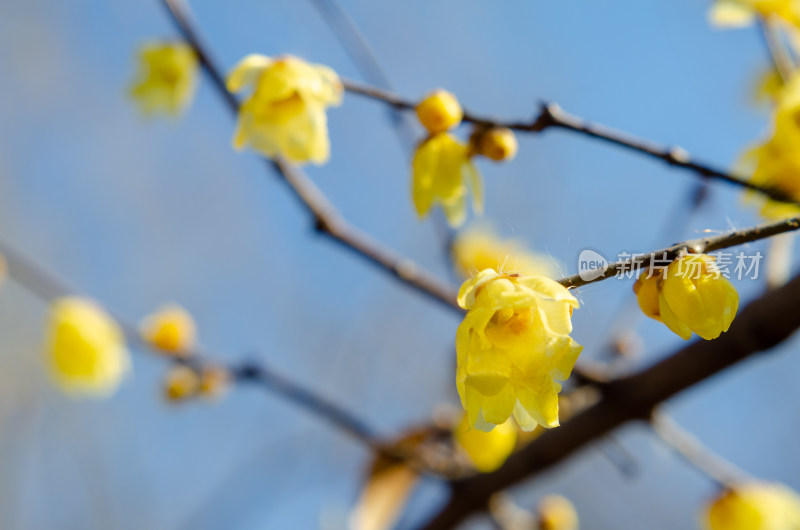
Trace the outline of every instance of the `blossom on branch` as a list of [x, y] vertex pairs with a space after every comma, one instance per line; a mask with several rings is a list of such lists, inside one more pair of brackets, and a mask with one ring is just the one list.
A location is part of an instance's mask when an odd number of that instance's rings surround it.
[[88, 300], [76, 297], [59, 298], [50, 306], [46, 336], [46, 351], [48, 364], [55, 381], [66, 393], [78, 395], [95, 395], [103, 397], [113, 393], [130, 367], [130, 360], [121, 328], [101, 307]]
[[546, 277], [498, 273], [492, 269], [486, 269], [462, 285], [458, 297], [458, 304], [468, 311], [457, 331], [456, 339], [457, 361], [457, 388], [472, 427], [487, 431], [503, 423], [513, 414], [522, 430], [531, 430], [538, 424], [548, 428], [558, 426], [558, 394], [561, 389], [560, 381], [567, 379], [582, 349], [569, 335], [572, 331], [571, 312], [579, 303], [562, 285]]
[[451, 254], [454, 265], [458, 273], [467, 278], [485, 269], [491, 268], [499, 272], [512, 271], [527, 275], [539, 275], [554, 278], [557, 274], [557, 265], [553, 259], [548, 256], [528, 250], [521, 242], [514, 239], [503, 239], [486, 226], [476, 225], [463, 230], [455, 237], [451, 249]]
[[412, 194], [417, 213], [421, 217], [426, 216], [434, 204], [440, 203], [450, 226], [459, 226], [465, 221], [467, 214], [467, 195], [471, 188], [473, 207], [477, 213], [482, 212], [483, 196], [481, 178], [471, 159], [472, 154], [469, 146], [461, 142], [448, 133], [439, 133], [428, 138], [418, 145], [413, 159]]
[[423, 99], [415, 108], [418, 119], [431, 135], [447, 131], [459, 125], [463, 117], [463, 110], [457, 98], [451, 93], [441, 89], [432, 92]]
[[759, 483], [750, 483], [725, 490], [706, 507], [701, 520], [702, 527], [707, 530], [787, 530], [800, 528], [800, 497], [796, 492], [781, 484]]
[[474, 148], [476, 153], [497, 162], [510, 160], [514, 158], [518, 149], [518, 145], [516, 137], [511, 129], [504, 127], [492, 127], [488, 128], [476, 128], [471, 137], [470, 141]]
[[239, 151], [247, 146], [269, 158], [283, 157], [292, 162], [323, 164], [328, 160], [330, 151], [326, 111], [327, 107], [341, 104], [343, 87], [336, 72], [324, 65], [311, 64], [291, 55], [274, 58], [253, 54], [241, 60], [229, 75], [227, 82], [228, 90], [237, 93], [247, 89], [252, 90], [240, 107], [236, 131], [233, 140], [234, 147]]
[[729, 281], [721, 275], [713, 257], [705, 254], [689, 254], [674, 261], [661, 273], [653, 271], [641, 273], [633, 288], [640, 307], [646, 316], [662, 322], [671, 330], [687, 341], [693, 332], [707, 340], [715, 339], [723, 332], [728, 330], [737, 312], [739, 299], [737, 291]]
[[196, 339], [196, 325], [191, 315], [183, 308], [173, 303], [165, 306], [155, 313], [145, 318], [140, 327], [141, 336], [144, 341], [164, 352], [180, 356], [186, 356], [195, 345]]
[[150, 43], [143, 45], [139, 51], [139, 67], [136, 78], [130, 89], [130, 93], [144, 114], [161, 113], [177, 115], [187, 107], [191, 101], [196, 87], [198, 68], [198, 62], [196, 54], [190, 45], [180, 42], [169, 42], [165, 43]]

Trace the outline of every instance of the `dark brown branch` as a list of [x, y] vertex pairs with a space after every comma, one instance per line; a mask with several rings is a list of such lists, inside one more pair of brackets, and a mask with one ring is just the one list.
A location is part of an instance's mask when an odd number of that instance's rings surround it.
[[[589, 122], [566, 112], [559, 105], [550, 103], [542, 105], [540, 112], [532, 121], [507, 121], [485, 116], [481, 116], [465, 111], [463, 120], [478, 125], [504, 127], [519, 131], [538, 133], [550, 128], [559, 128], [572, 131], [659, 159], [671, 165], [689, 170], [704, 178], [723, 181], [759, 193], [776, 201], [798, 203], [796, 199], [778, 189], [764, 187], [754, 184], [747, 178], [693, 160], [685, 150], [676, 146], [664, 146], [603, 125]], [[415, 108], [416, 102], [404, 98], [388, 91], [366, 85], [350, 80], [343, 80], [345, 89], [349, 92], [378, 100], [397, 109], [410, 110]]]
[[[346, 221], [326, 198], [319, 188], [299, 169], [280, 160], [274, 161], [264, 159], [270, 168], [276, 171], [288, 185], [291, 192], [312, 215], [319, 232], [326, 235], [354, 252], [359, 256], [378, 266], [399, 280], [440, 303], [452, 307], [457, 307], [455, 291], [445, 283], [419, 267], [413, 261], [398, 254], [390, 248], [383, 245]], [[162, 0], [187, 43], [195, 49], [201, 64], [234, 116], [238, 113], [239, 103], [235, 96], [227, 90], [224, 78], [190, 21], [185, 3], [181, 0]]]
[[538, 473], [564, 460], [625, 423], [637, 420], [647, 421], [655, 407], [682, 391], [761, 351], [768, 350], [789, 338], [800, 326], [800, 276], [779, 289], [765, 294], [751, 303], [738, 315], [729, 331], [713, 341], [697, 341], [640, 373], [621, 378], [608, 384], [600, 401], [557, 428], [548, 431], [512, 457], [495, 472], [453, 483], [451, 498], [444, 508], [424, 527], [429, 530], [448, 529], [454, 527], [473, 513], [484, 510], [491, 495]]

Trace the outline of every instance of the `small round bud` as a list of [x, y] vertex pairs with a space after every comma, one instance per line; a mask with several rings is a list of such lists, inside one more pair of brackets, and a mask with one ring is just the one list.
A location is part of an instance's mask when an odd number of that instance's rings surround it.
[[461, 121], [463, 117], [463, 111], [460, 104], [457, 99], [452, 93], [439, 89], [426, 96], [416, 107], [416, 111], [418, 118], [424, 127], [428, 130], [430, 134], [435, 134], [446, 131], [458, 125]]
[[195, 370], [186, 366], [179, 365], [171, 368], [167, 375], [164, 385], [164, 396], [168, 401], [175, 402], [180, 402], [195, 396], [200, 386], [200, 378]]
[[140, 332], [143, 339], [154, 347], [171, 354], [184, 357], [188, 355], [195, 344], [196, 336], [196, 327], [192, 316], [184, 309], [177, 305], [171, 304], [164, 307], [156, 313], [145, 318], [142, 323]]
[[477, 134], [476, 143], [476, 147], [477, 153], [495, 161], [503, 161], [513, 159], [516, 154], [518, 147], [517, 141], [513, 131], [504, 127], [494, 127]]
[[198, 391], [200, 395], [207, 398], [216, 399], [220, 398], [227, 390], [231, 379], [230, 374], [227, 369], [219, 366], [206, 366], [201, 371], [199, 381], [199, 387]]

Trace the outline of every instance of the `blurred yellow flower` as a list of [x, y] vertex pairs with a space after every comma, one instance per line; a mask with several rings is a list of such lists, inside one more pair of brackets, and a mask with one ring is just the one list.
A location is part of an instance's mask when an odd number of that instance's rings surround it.
[[164, 396], [167, 400], [175, 403], [184, 401], [197, 395], [200, 385], [200, 377], [194, 369], [190, 367], [182, 365], [177, 365], [170, 368], [165, 379], [163, 387]]
[[451, 249], [452, 259], [457, 272], [466, 278], [476, 274], [480, 271], [491, 268], [499, 272], [512, 272], [527, 275], [538, 275], [550, 277], [555, 277], [558, 272], [556, 263], [548, 256], [538, 254], [528, 250], [518, 241], [514, 239], [502, 239], [488, 227], [479, 225], [474, 225], [462, 231], [455, 237]]
[[548, 495], [541, 500], [538, 506], [539, 525], [538, 530], [578, 530], [579, 526], [579, 521], [577, 513], [572, 503], [566, 498], [560, 495]]
[[439, 89], [427, 95], [416, 107], [416, 112], [419, 120], [431, 135], [447, 131], [458, 125], [461, 121], [463, 117], [463, 111], [460, 104], [455, 96], [451, 92]]
[[191, 315], [183, 308], [175, 304], [168, 304], [155, 313], [145, 318], [140, 327], [140, 332], [143, 340], [155, 347], [166, 352], [182, 356], [189, 354], [196, 342], [196, 325]]
[[208, 365], [203, 367], [200, 373], [198, 392], [201, 396], [211, 399], [218, 399], [222, 397], [228, 389], [231, 382], [231, 374], [227, 369], [221, 366]]
[[[763, 187], [778, 189], [796, 200], [800, 201], [800, 152], [797, 148], [800, 143], [800, 75], [794, 75], [776, 95], [776, 106], [773, 119], [773, 132], [768, 140], [747, 151], [742, 158], [741, 166], [752, 172], [751, 182]], [[778, 219], [800, 215], [800, 207], [767, 199], [762, 202], [761, 215], [771, 219]], [[746, 195], [751, 201], [758, 197], [753, 191]]]
[[740, 27], [752, 24], [759, 17], [775, 16], [796, 27], [800, 19], [800, 4], [795, 0], [716, 0], [712, 6], [709, 15], [711, 23], [720, 27]]
[[671, 330], [684, 339], [688, 340], [693, 332], [707, 340], [715, 339], [723, 332], [728, 330], [737, 312], [739, 299], [737, 291], [729, 281], [721, 275], [713, 257], [705, 254], [689, 254], [674, 261], [663, 271], [652, 271], [652, 275], [648, 278], [648, 273], [642, 273], [634, 285], [634, 289], [641, 309], [649, 317], [664, 323]]
[[750, 483], [725, 490], [707, 506], [701, 519], [701, 526], [707, 530], [793, 530], [800, 529], [800, 497], [796, 492], [781, 484], [759, 483]]
[[518, 430], [511, 419], [499, 425], [490, 432], [483, 432], [471, 427], [468, 417], [465, 413], [462, 419], [454, 431], [454, 438], [457, 444], [469, 458], [476, 470], [483, 472], [490, 472], [500, 467], [512, 453], [516, 445], [518, 436]]
[[100, 307], [91, 301], [76, 297], [66, 297], [55, 300], [50, 307], [46, 335], [46, 348], [47, 360], [55, 380], [64, 391], [71, 394], [107, 396], [113, 393], [130, 367], [129, 355], [125, 345], [124, 335], [118, 324]]
[[471, 154], [468, 146], [447, 133], [440, 133], [430, 137], [418, 145], [413, 160], [412, 193], [417, 212], [420, 217], [425, 217], [435, 203], [441, 204], [450, 226], [459, 226], [465, 221], [467, 214], [467, 197], [470, 187], [473, 195], [473, 207], [477, 213], [482, 212], [483, 200], [481, 178], [471, 160]]
[[462, 285], [458, 297], [458, 304], [468, 311], [456, 334], [457, 366], [457, 388], [471, 426], [486, 431], [505, 422], [512, 413], [523, 430], [531, 430], [538, 424], [547, 427], [558, 427], [558, 393], [561, 389], [560, 382], [568, 377], [582, 349], [569, 335], [572, 330], [571, 313], [579, 304], [566, 288], [553, 280], [544, 277], [501, 274], [492, 269], [486, 269]]
[[496, 161], [503, 161], [510, 160], [514, 158], [518, 149], [518, 144], [515, 135], [511, 129], [504, 127], [492, 127], [492, 128], [481, 130], [476, 130], [471, 140], [475, 144], [476, 153]]
[[138, 52], [139, 66], [136, 78], [131, 87], [130, 94], [138, 104], [143, 113], [148, 114], [159, 112], [176, 115], [185, 109], [191, 101], [195, 90], [198, 71], [198, 61], [194, 50], [187, 44], [179, 42], [149, 43], [142, 46]]
[[327, 66], [311, 64], [291, 55], [274, 58], [253, 54], [241, 60], [229, 75], [227, 85], [229, 91], [237, 93], [250, 88], [251, 93], [240, 106], [237, 128], [232, 143], [238, 151], [247, 146], [270, 158], [283, 157], [292, 162], [323, 164], [328, 160], [330, 151], [326, 111], [327, 106], [341, 104], [343, 87], [336, 73]]

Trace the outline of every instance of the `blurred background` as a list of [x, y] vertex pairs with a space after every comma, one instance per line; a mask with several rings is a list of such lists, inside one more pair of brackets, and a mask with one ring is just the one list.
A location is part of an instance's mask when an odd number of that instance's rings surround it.
[[[0, 9], [0, 236], [134, 322], [168, 301], [180, 303], [195, 316], [203, 345], [232, 361], [254, 358], [356, 412], [388, 436], [429, 418], [438, 403], [456, 404], [453, 351], [456, 317], [312, 232], [308, 215], [252, 154], [237, 154], [230, 147], [233, 121], [204, 77], [190, 110], [179, 120], [143, 118], [127, 96], [137, 46], [147, 39], [176, 36], [159, 1], [3, 0]], [[8, 280], [0, 293], [0, 529], [86, 529], [344, 528], [370, 456], [363, 447], [304, 411], [253, 388], [236, 388], [221, 403], [171, 406], [160, 397], [166, 363], [145, 353], [134, 355], [134, 374], [111, 400], [76, 402], [53, 389], [41, 362], [44, 303]], [[456, 92], [466, 109], [519, 120], [534, 115], [541, 100], [557, 101], [569, 112], [664, 143], [678, 143], [702, 160], [727, 168], [767, 127], [768, 111], [752, 102], [755, 80], [770, 62], [757, 28], [721, 32], [708, 26], [706, 1], [502, 2], [340, 0], [369, 41], [397, 92], [415, 100], [437, 86]], [[680, 206], [697, 183], [694, 174], [566, 132], [521, 136], [518, 158], [504, 166], [479, 161], [486, 185], [486, 217], [503, 235], [518, 237], [574, 274], [581, 249], [592, 248], [611, 260], [620, 252], [648, 251], [687, 237], [759, 223], [756, 212], [743, 206], [739, 190], [714, 182], [702, 211], [688, 219]], [[595, 445], [512, 492], [519, 505], [531, 509], [542, 495], [558, 491], [574, 501], [584, 528], [689, 528], [715, 485], [660, 444], [645, 426], [632, 425], [617, 433], [618, 446]], [[800, 489], [798, 345], [794, 339], [773, 353], [742, 364], [678, 396], [666, 409], [711, 448], [756, 476]], [[454, 283], [435, 219], [417, 220], [410, 200], [409, 151], [396, 140], [384, 106], [347, 94], [343, 106], [329, 111], [332, 159], [307, 171], [350, 221]], [[223, 2], [196, 0], [192, 4], [203, 34], [226, 70], [248, 53], [293, 54], [333, 67], [343, 76], [360, 80], [359, 72], [311, 1]], [[610, 324], [631, 294], [632, 280], [611, 280], [580, 289], [573, 337], [585, 347], [583, 357], [601, 359]], [[641, 365], [679, 349], [683, 341], [653, 320], [638, 325], [645, 345]], [[413, 527], [434, 512], [447, 491], [430, 480], [416, 492], [399, 527]], [[631, 455], [641, 471], [626, 478], [607, 456], [608, 450]], [[763, 275], [735, 282], [744, 302], [764, 290]]]

